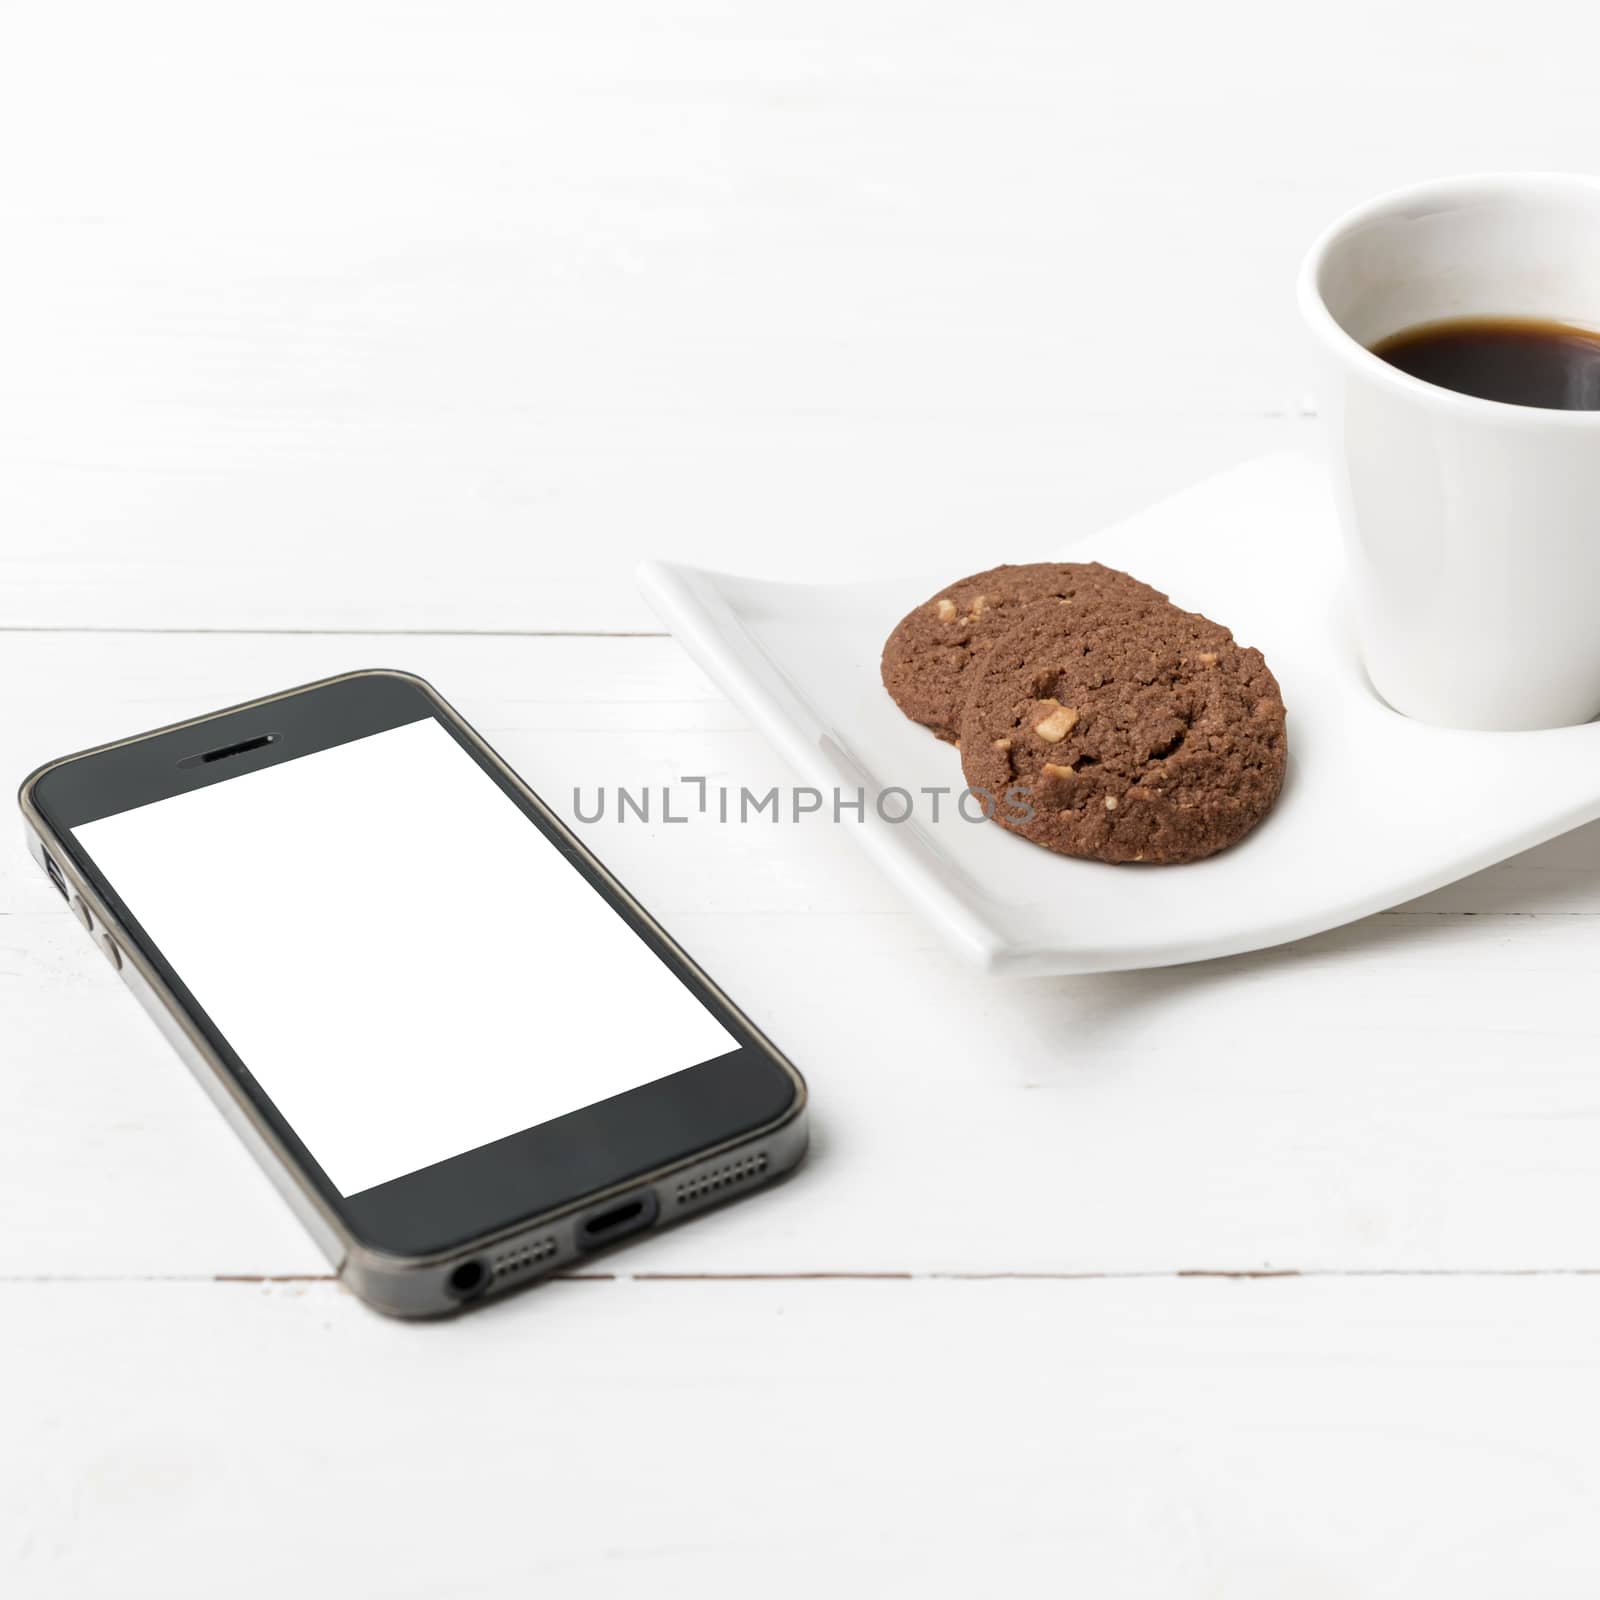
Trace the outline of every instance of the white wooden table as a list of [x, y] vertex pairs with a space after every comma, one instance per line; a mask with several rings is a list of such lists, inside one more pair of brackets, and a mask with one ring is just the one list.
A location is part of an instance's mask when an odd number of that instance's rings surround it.
[[[1295, 947], [1207, 966], [1073, 981], [987, 982], [957, 967], [829, 822], [589, 830], [601, 853], [793, 1055], [813, 1084], [816, 1146], [794, 1182], [455, 1324], [391, 1324], [346, 1295], [18, 847], [0, 854], [0, 1587], [9, 1596], [1030, 1594], [1100, 1597], [1593, 1596], [1600, 1588], [1600, 1238], [1600, 832], [1587, 829], [1415, 905]], [[1316, 447], [1289, 281], [1315, 227], [1368, 191], [1453, 168], [1595, 166], [1595, 12], [1575, 4], [1352, 4], [1312, 16], [1281, 4], [1077, 8], [806, 0], [771, 4], [57, 4], [0, 8], [0, 757], [14, 780], [44, 757], [354, 665], [403, 665], [434, 679], [558, 807], [583, 785], [706, 775], [762, 787], [789, 776], [638, 603], [630, 568], [652, 553], [774, 576], [843, 577], [1024, 558], [1260, 449]]]

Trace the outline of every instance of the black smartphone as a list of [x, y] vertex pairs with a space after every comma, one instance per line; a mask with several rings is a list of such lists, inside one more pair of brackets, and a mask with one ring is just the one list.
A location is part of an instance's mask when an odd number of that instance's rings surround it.
[[770, 1182], [799, 1162], [806, 1144], [806, 1086], [797, 1071], [470, 726], [421, 678], [375, 669], [329, 679], [52, 762], [26, 779], [20, 797], [32, 852], [83, 925], [179, 1049], [355, 1292], [378, 1309], [406, 1316], [447, 1313]]

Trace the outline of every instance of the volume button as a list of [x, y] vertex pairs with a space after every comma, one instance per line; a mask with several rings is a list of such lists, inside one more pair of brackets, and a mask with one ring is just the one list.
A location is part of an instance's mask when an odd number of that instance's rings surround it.
[[86, 931], [93, 931], [93, 920], [87, 905], [78, 893], [71, 893], [69, 903], [73, 913]]
[[96, 940], [114, 970], [120, 971], [122, 964], [122, 956], [119, 948], [113, 939], [103, 931], [96, 935]]

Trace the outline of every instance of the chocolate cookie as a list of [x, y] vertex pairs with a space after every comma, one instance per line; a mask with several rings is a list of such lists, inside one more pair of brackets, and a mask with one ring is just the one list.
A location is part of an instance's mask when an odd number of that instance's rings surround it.
[[960, 726], [963, 769], [969, 786], [997, 796], [993, 815], [1004, 827], [1059, 853], [1111, 862], [1181, 863], [1206, 857], [1236, 842], [1267, 814], [1281, 790], [1286, 760], [1285, 711], [1278, 685], [1259, 651], [1238, 646], [1228, 629], [1170, 605], [1135, 601], [1089, 608], [1073, 623], [1038, 607], [1022, 613], [970, 672], [968, 696]]
[[1164, 601], [1164, 595], [1124, 573], [1093, 563], [1037, 563], [999, 566], [956, 581], [908, 614], [890, 634], [882, 654], [881, 673], [885, 688], [906, 716], [929, 727], [940, 739], [955, 742], [971, 663], [986, 653], [994, 638], [1015, 620], [1024, 606], [1046, 604], [1052, 616], [1061, 616], [1070, 608], [1111, 597], [1127, 600]]

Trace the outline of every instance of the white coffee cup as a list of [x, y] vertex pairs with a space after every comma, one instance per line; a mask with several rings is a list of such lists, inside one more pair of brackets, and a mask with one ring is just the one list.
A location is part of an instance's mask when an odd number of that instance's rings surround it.
[[1330, 466], [1349, 559], [1361, 650], [1372, 685], [1395, 710], [1430, 723], [1470, 729], [1524, 730], [1578, 724], [1600, 715], [1600, 413], [1517, 406], [1465, 396], [1407, 375], [1372, 353], [1370, 347], [1403, 329], [1465, 315], [1536, 317], [1600, 329], [1600, 177], [1510, 172], [1423, 183], [1370, 201], [1336, 223], [1314, 244], [1301, 270], [1298, 298], [1321, 355], [1318, 407], [1330, 432]]

